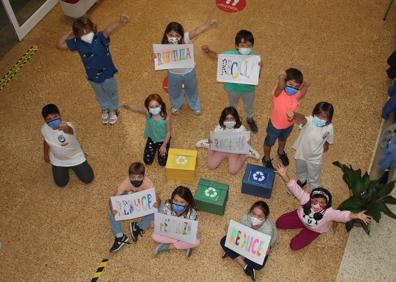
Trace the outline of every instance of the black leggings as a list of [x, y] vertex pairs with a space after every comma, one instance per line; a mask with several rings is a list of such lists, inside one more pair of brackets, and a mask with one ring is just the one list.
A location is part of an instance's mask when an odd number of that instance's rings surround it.
[[169, 141], [166, 147], [166, 151], [165, 155], [162, 156], [160, 153], [160, 147], [162, 146], [163, 142], [154, 142], [151, 138], [147, 138], [146, 146], [145, 146], [143, 158], [145, 164], [149, 165], [153, 163], [155, 156], [156, 151], [159, 165], [161, 166], [165, 166], [167, 161], [169, 148], [170, 147], [170, 143]]
[[69, 180], [69, 169], [72, 169], [80, 180], [84, 183], [87, 184], [91, 182], [94, 178], [94, 174], [92, 169], [90, 165], [89, 165], [87, 161], [84, 162], [76, 166], [68, 167], [61, 167], [52, 165], [52, 167], [53, 177], [55, 182], [58, 187], [64, 187], [68, 184]]

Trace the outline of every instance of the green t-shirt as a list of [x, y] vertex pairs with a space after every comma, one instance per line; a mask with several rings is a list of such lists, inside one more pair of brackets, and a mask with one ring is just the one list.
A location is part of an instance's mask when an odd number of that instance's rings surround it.
[[[254, 85], [243, 84], [233, 83], [224, 83], [224, 89], [227, 91], [241, 93], [241, 94], [246, 93], [250, 93], [255, 91], [256, 86]], [[226, 51], [222, 54], [229, 54], [240, 55], [239, 51], [237, 50], [229, 50], [231, 51]], [[253, 55], [256, 54], [252, 52], [251, 54]]]
[[163, 142], [165, 139], [167, 133], [166, 120], [162, 118], [158, 120], [154, 120], [150, 115], [146, 120], [145, 128], [144, 133], [144, 137], [146, 138], [150, 137], [154, 142]]

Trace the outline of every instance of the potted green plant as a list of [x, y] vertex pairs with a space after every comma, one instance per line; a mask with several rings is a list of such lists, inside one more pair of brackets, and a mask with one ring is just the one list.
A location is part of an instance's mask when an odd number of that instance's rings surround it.
[[[381, 213], [382, 213], [396, 220], [396, 216], [387, 206], [387, 204], [396, 204], [396, 198], [390, 195], [390, 194], [394, 188], [395, 180], [388, 183], [383, 183], [378, 180], [371, 180], [367, 172], [362, 175], [361, 169], [354, 170], [351, 165], [348, 166], [337, 161], [332, 163], [343, 171], [343, 179], [350, 191], [350, 197], [341, 203], [338, 208], [340, 210], [348, 210], [352, 212], [357, 213], [363, 210], [366, 210], [366, 214], [370, 215], [377, 222], [379, 222], [381, 218]], [[361, 225], [367, 234], [370, 234], [370, 225], [368, 225], [363, 222], [359, 221]], [[346, 228], [348, 232], [353, 228], [355, 221], [352, 220], [346, 223]]]

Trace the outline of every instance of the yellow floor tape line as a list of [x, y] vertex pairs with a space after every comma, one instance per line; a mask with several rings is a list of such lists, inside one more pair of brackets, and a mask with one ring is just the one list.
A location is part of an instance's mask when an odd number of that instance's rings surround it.
[[23, 67], [32, 57], [38, 50], [38, 46], [33, 45], [35, 46], [30, 47], [27, 51], [17, 62], [3, 77], [0, 81], [0, 90], [4, 90], [3, 89], [12, 79], [16, 74], [16, 73], [20, 71]]
[[104, 270], [104, 269], [108, 264], [108, 259], [103, 258], [99, 266], [95, 272], [92, 279], [91, 278], [91, 282], [96, 282], [99, 278]]

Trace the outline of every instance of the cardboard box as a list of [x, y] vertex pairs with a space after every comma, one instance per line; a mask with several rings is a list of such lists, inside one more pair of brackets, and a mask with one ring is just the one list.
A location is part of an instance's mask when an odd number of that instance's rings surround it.
[[197, 151], [193, 150], [189, 150], [169, 148], [168, 157], [166, 165], [166, 175], [167, 179], [193, 181], [195, 178], [196, 165], [197, 155]]
[[275, 177], [274, 169], [256, 165], [248, 164], [247, 165], [244, 176], [242, 182], [242, 187], [241, 192], [247, 194], [256, 196], [264, 198], [271, 198], [272, 191]]
[[198, 188], [195, 192], [194, 196], [197, 206], [200, 211], [204, 211], [210, 213], [220, 215], [224, 215], [226, 203], [228, 199], [228, 195], [229, 185], [222, 183], [206, 179], [201, 178], [198, 183]]

